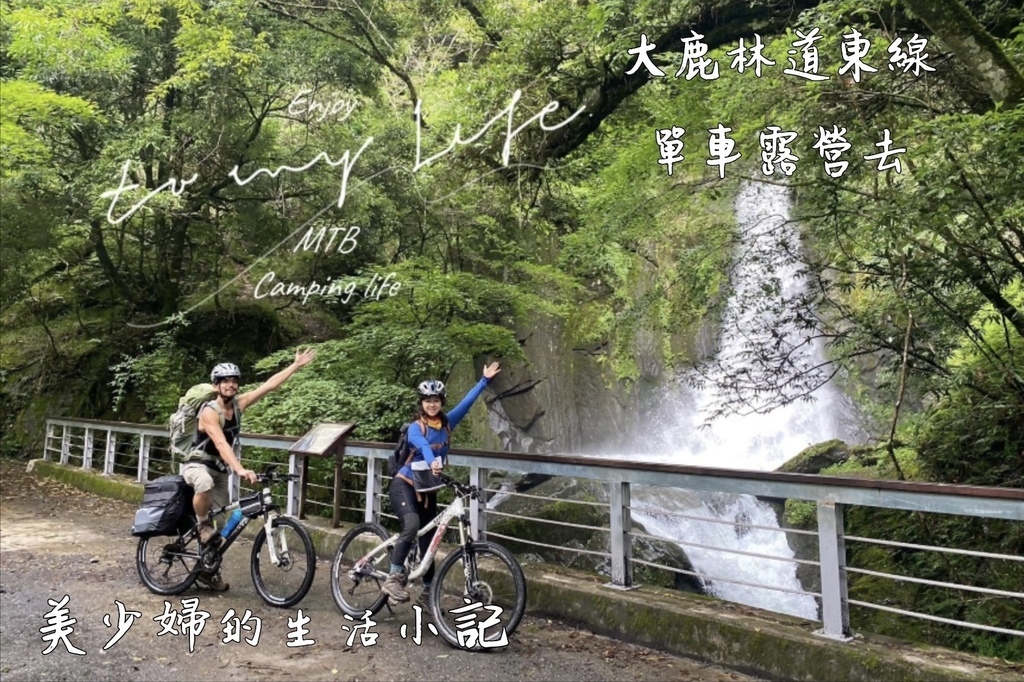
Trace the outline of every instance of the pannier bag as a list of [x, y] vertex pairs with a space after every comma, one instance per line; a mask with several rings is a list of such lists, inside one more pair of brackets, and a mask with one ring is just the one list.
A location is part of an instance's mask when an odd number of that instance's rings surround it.
[[186, 531], [192, 523], [193, 512], [192, 505], [193, 490], [179, 474], [161, 477], [145, 484], [142, 506], [136, 512], [131, 535], [138, 537], [148, 537], [164, 535], [172, 536], [178, 534], [179, 528]]

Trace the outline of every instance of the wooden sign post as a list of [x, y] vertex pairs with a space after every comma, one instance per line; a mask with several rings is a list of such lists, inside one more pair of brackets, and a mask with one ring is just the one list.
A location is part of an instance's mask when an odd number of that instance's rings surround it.
[[335, 463], [334, 472], [333, 525], [336, 529], [340, 524], [340, 508], [342, 489], [342, 466], [345, 444], [348, 436], [355, 428], [357, 424], [341, 423], [321, 423], [314, 427], [289, 448], [289, 452], [299, 457], [302, 463], [300, 470], [300, 486], [298, 508], [298, 518], [305, 519], [304, 508], [308, 478], [308, 467], [309, 457], [329, 457], [333, 455]]

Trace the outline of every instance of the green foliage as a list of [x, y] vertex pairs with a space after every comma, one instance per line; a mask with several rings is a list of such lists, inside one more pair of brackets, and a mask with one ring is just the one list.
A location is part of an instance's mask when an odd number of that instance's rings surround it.
[[[964, 338], [949, 359], [952, 378], [949, 388], [928, 411], [916, 439], [928, 476], [938, 480], [977, 485], [1024, 487], [1024, 383], [1024, 339], [1010, 329], [1006, 320], [989, 305], [979, 310], [971, 324], [979, 335]], [[1019, 308], [1024, 306], [1024, 287], [1018, 279], [1002, 291], [1005, 299]]]
[[[949, 517], [857, 507], [847, 513], [847, 534], [879, 538], [912, 544], [958, 548], [1015, 556], [1024, 551], [1024, 530], [1019, 522]], [[942, 582], [979, 586], [1010, 592], [1018, 591], [1024, 574], [1018, 562], [944, 553], [888, 548], [860, 543], [848, 543], [848, 565], [857, 568]], [[850, 598], [873, 603], [884, 603], [895, 607], [945, 618], [992, 625], [1020, 622], [1024, 614], [1018, 599], [980, 596], [974, 593], [876, 577], [851, 574]], [[981, 654], [1024, 662], [1024, 651], [1018, 638], [925, 621], [912, 620], [866, 608], [851, 608], [851, 619], [866, 631], [975, 651]]]
[[784, 516], [785, 522], [790, 526], [803, 529], [811, 529], [816, 528], [817, 518], [817, 508], [816, 503], [807, 501], [788, 499], [785, 501]]
[[[334, 420], [359, 422], [357, 437], [364, 440], [393, 440], [400, 425], [410, 419], [415, 406], [415, 385], [427, 377], [439, 377], [446, 381], [456, 362], [471, 362], [476, 355], [487, 355], [509, 361], [522, 358], [522, 351], [509, 328], [493, 323], [511, 318], [521, 303], [514, 288], [461, 273], [443, 275], [410, 266], [405, 287], [410, 294], [364, 304], [356, 311], [343, 339], [319, 344], [315, 369], [297, 374], [280, 390], [251, 409], [250, 426], [274, 433], [301, 434], [318, 421]], [[293, 358], [293, 351], [284, 350], [265, 359], [256, 365], [257, 371], [268, 371]]]
[[25, 6], [5, 11], [4, 21], [9, 25], [12, 38], [7, 48], [9, 54], [22, 62], [23, 76], [42, 82], [80, 81], [117, 79], [130, 68], [133, 50], [111, 33], [122, 11], [122, 3], [107, 1], [83, 5], [72, 0], [55, 0], [40, 6]]
[[[118, 412], [123, 406], [123, 401], [130, 394], [141, 403], [147, 415], [151, 416], [159, 423], [163, 423], [177, 407], [179, 399], [183, 393], [181, 386], [182, 378], [186, 377], [192, 366], [191, 360], [179, 341], [180, 332], [189, 325], [188, 320], [178, 319], [173, 325], [155, 334], [148, 351], [133, 355], [122, 355], [122, 360], [111, 367], [113, 377], [109, 383], [113, 390], [113, 411]], [[198, 379], [187, 385], [200, 383]]]
[[[733, 179], [759, 172], [758, 132], [770, 124], [797, 131], [798, 175], [791, 180], [804, 233], [815, 318], [808, 333], [821, 334], [878, 432], [887, 438], [902, 377], [907, 379], [896, 431], [896, 458], [909, 478], [1022, 486], [1022, 293], [1024, 107], [993, 108], [979, 101], [978, 86], [931, 35], [935, 72], [919, 77], [886, 68], [888, 42], [910, 26], [900, 4], [885, 0], [823, 2], [798, 16], [750, 21], [746, 38], [758, 31], [775, 66], [759, 77], [729, 69], [731, 44], [712, 50], [722, 74], [716, 82], [671, 77], [682, 53], [671, 49], [657, 57], [669, 75], [615, 101], [641, 31], [653, 36], [692, 24], [696, 5], [683, 0], [476, 3], [477, 16], [462, 3], [387, 1], [328, 12], [310, 3], [260, 2], [17, 0], [0, 5], [0, 238], [1, 381], [12, 395], [64, 372], [85, 379], [73, 412], [92, 418], [114, 406], [162, 421], [182, 391], [222, 358], [241, 363], [250, 389], [292, 359], [294, 345], [317, 345], [317, 363], [248, 411], [246, 430], [299, 434], [320, 420], [357, 421], [359, 439], [391, 440], [413, 409], [413, 386], [428, 375], [448, 380], [488, 360], [525, 361], [520, 334], [532, 325], [556, 324], [567, 346], [608, 368], [607, 377], [627, 384], [651, 369], [694, 360], [693, 338], [722, 305], [735, 238], [731, 202]], [[415, 173], [414, 102], [421, 99], [423, 157], [470, 137], [512, 100], [521, 91], [513, 128], [552, 100], [562, 104], [548, 127], [585, 102], [599, 123], [575, 152], [553, 151], [561, 132], [528, 125], [508, 144], [509, 166], [502, 165], [506, 120]], [[835, 77], [843, 32], [855, 25], [873, 45], [865, 61], [881, 68], [858, 83], [839, 77], [812, 84], [782, 74], [796, 29], [820, 28], [822, 69]], [[280, 281], [355, 283], [361, 291], [376, 273], [394, 273], [400, 292], [374, 300], [284, 295], [254, 300], [254, 288], [269, 271]], [[1019, 11], [993, 1], [970, 5], [1017, 65], [1024, 53]], [[904, 590], [897, 597], [911, 606], [1008, 623], [1012, 609]], [[341, 168], [322, 161], [300, 173], [264, 174], [241, 186], [228, 175], [306, 164], [324, 151], [335, 161], [371, 139], [350, 177], [344, 209], [338, 209]], [[847, 129], [851, 166], [841, 179], [825, 176], [813, 133], [835, 123]], [[742, 156], [722, 180], [705, 164], [707, 129], [727, 124]], [[343, 230], [360, 227], [356, 249], [294, 249], [307, 228]], [[343, 96], [359, 103], [345, 121], [288, 111], [298, 92], [324, 103]], [[652, 131], [672, 126], [686, 128], [685, 159], [667, 176]], [[866, 160], [885, 128], [905, 152], [902, 173], [880, 172]], [[1006, 652], [1005, 642], [982, 635], [956, 636], [928, 626], [913, 633], [981, 651]], [[1003, 587], [1014, 577], [969, 564], [921, 565], [923, 575], [974, 574]], [[889, 477], [888, 458], [840, 464], [831, 474]], [[931, 529], [961, 539], [986, 530], [967, 524]], [[864, 555], [879, 566], [917, 564], [917, 558]], [[746, 22], [749, 7], [700, 7]], [[1019, 548], [1019, 537], [1000, 529], [992, 539]], [[126, 184], [139, 185], [110, 202], [126, 166]], [[892, 531], [920, 541], [926, 532], [912, 525]], [[790, 511], [797, 522], [813, 521], [812, 510], [797, 506]], [[186, 309], [189, 326], [162, 324]], [[155, 191], [144, 207], [126, 218], [127, 209]], [[326, 485], [332, 472], [318, 469], [314, 479]], [[173, 178], [191, 183], [156, 192]], [[884, 589], [866, 580], [857, 589]]]

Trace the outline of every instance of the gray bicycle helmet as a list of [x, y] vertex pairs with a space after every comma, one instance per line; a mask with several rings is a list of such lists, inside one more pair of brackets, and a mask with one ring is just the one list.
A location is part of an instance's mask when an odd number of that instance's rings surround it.
[[432, 397], [439, 397], [444, 402], [446, 398], [446, 391], [445, 386], [440, 380], [427, 380], [419, 384], [417, 391], [420, 400]]
[[221, 379], [232, 377], [237, 378], [240, 382], [241, 376], [241, 372], [237, 365], [230, 363], [220, 363], [213, 368], [210, 377], [212, 383], [216, 385]]

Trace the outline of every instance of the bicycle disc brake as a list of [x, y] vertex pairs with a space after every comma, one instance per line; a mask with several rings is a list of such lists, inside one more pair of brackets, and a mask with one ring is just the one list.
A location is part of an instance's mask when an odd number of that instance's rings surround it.
[[491, 604], [494, 596], [493, 590], [487, 582], [481, 581], [476, 582], [468, 585], [468, 596], [474, 601], [478, 601], [484, 604]]
[[216, 549], [204, 549], [201, 554], [199, 563], [202, 567], [203, 571], [212, 573], [218, 570], [222, 561], [222, 556]]

